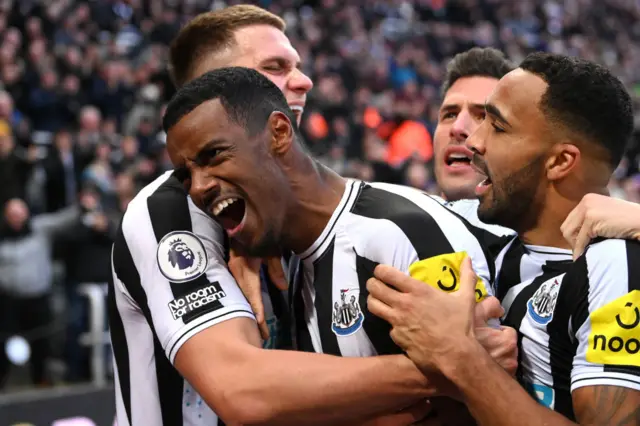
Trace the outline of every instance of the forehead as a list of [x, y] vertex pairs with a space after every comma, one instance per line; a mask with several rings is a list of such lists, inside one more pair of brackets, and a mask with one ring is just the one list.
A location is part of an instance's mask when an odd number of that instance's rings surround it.
[[531, 120], [535, 118], [543, 118], [539, 107], [539, 103], [547, 88], [547, 84], [542, 78], [521, 69], [516, 69], [503, 77], [498, 83], [494, 91], [489, 97], [487, 101], [497, 107], [511, 124], [519, 122]]
[[228, 140], [236, 140], [245, 134], [244, 129], [236, 123], [229, 119], [224, 108], [218, 99], [213, 99], [203, 103], [181, 118], [179, 122], [170, 129], [167, 135], [167, 145], [172, 151], [185, 158], [191, 158], [197, 154], [205, 145], [212, 141], [221, 139]]
[[446, 92], [442, 106], [473, 104], [484, 104], [487, 98], [493, 91], [498, 84], [498, 80], [491, 77], [477, 76], [459, 78]]
[[270, 59], [283, 59], [295, 65], [301, 61], [298, 52], [294, 49], [286, 35], [275, 27], [268, 25], [252, 25], [240, 29], [235, 32], [236, 46], [223, 51], [208, 55], [200, 60], [196, 66], [193, 78], [201, 75], [211, 70], [228, 66], [242, 66], [250, 68], [256, 68], [262, 63]]

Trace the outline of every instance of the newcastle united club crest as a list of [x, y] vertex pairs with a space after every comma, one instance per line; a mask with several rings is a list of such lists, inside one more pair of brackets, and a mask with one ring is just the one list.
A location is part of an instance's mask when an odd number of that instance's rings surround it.
[[338, 336], [348, 336], [354, 333], [360, 329], [364, 320], [364, 316], [360, 308], [358, 301], [358, 290], [354, 289], [342, 289], [340, 292], [340, 303], [335, 301], [332, 318], [332, 331]]
[[552, 320], [560, 288], [560, 284], [557, 277], [542, 284], [527, 303], [527, 310], [532, 319], [537, 323], [543, 325], [547, 325]]

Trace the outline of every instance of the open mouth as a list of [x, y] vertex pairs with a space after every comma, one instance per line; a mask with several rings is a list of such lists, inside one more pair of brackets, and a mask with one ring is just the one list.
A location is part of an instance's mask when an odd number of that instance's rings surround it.
[[243, 224], [246, 213], [246, 203], [242, 198], [232, 197], [220, 201], [216, 203], [213, 209], [213, 214], [223, 227], [230, 235], [238, 232]]
[[295, 115], [298, 120], [302, 115], [304, 110], [304, 109], [302, 106], [298, 105], [290, 105], [291, 112], [292, 111]]
[[468, 156], [464, 154], [460, 153], [452, 153], [447, 157], [445, 161], [448, 166], [454, 166], [452, 167], [461, 166], [469, 166], [471, 163], [471, 158]]

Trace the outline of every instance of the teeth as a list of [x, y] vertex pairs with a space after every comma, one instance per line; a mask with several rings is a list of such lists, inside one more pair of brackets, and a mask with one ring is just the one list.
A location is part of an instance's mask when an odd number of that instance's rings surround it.
[[237, 200], [237, 198], [230, 198], [221, 201], [217, 203], [214, 207], [213, 212], [215, 216], [217, 216], [227, 207]]
[[290, 109], [294, 112], [301, 112], [303, 111], [303, 107], [302, 106], [298, 106], [296, 105], [294, 106], [290, 106]]
[[466, 155], [462, 154], [456, 154], [454, 153], [449, 156], [450, 159], [458, 160], [460, 159], [467, 160], [470, 158]]

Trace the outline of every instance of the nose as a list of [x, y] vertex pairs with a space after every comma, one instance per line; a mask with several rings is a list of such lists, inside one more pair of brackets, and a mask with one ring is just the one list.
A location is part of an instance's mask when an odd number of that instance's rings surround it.
[[195, 167], [190, 170], [190, 179], [189, 194], [197, 206], [204, 210], [206, 209], [206, 201], [213, 196], [215, 196], [219, 190], [219, 184], [216, 178], [205, 170], [199, 167]]
[[474, 153], [480, 155], [484, 155], [486, 151], [484, 124], [482, 124], [476, 128], [474, 132], [469, 135], [466, 139], [465, 143], [466, 147]]
[[450, 129], [450, 137], [460, 143], [464, 143], [469, 136], [471, 132], [471, 125], [473, 121], [469, 113], [465, 108], [457, 115], [456, 119]]
[[299, 69], [295, 69], [292, 74], [288, 81], [288, 87], [290, 90], [300, 94], [305, 94], [309, 92], [313, 87], [313, 83], [311, 79]]

